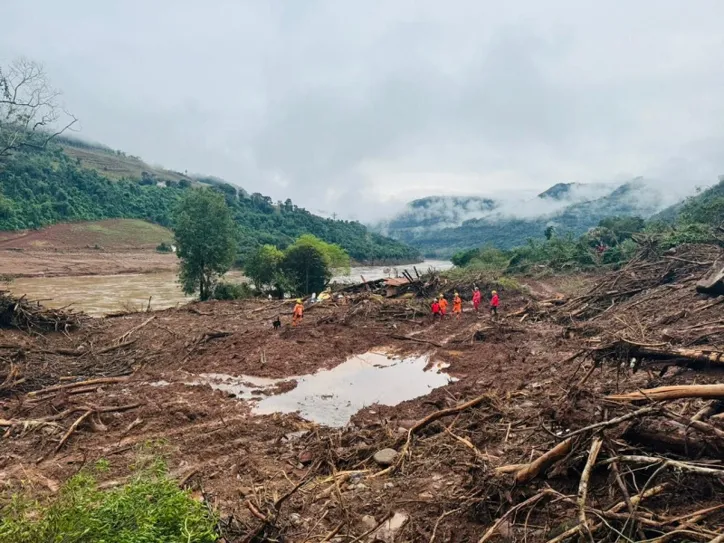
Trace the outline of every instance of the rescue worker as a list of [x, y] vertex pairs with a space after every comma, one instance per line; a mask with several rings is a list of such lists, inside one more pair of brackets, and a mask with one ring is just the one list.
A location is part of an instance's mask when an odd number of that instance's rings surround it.
[[441, 318], [443, 318], [446, 316], [447, 312], [448, 303], [443, 294], [439, 294], [439, 303]]
[[293, 311], [292, 324], [293, 326], [297, 326], [302, 321], [303, 317], [304, 307], [301, 299], [297, 299], [296, 304]]
[[475, 311], [478, 312], [482, 297], [481, 293], [478, 287], [476, 287], [475, 286], [472, 300], [473, 306]]
[[456, 318], [460, 318], [462, 311], [462, 299], [457, 291], [454, 293], [453, 304], [453, 314]]
[[497, 321], [499, 302], [499, 297], [497, 291], [493, 290], [491, 294], [492, 294], [490, 304], [490, 312], [492, 317]]
[[434, 323], [437, 318], [442, 316], [440, 310], [440, 305], [437, 299], [433, 299], [433, 301], [431, 305], [431, 309], [433, 322]]

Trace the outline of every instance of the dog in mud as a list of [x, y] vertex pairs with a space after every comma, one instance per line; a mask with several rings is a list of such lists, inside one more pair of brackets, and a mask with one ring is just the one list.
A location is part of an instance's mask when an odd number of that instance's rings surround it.
[[280, 329], [282, 324], [279, 316], [277, 316], [275, 320], [272, 323], [273, 327], [275, 331]]

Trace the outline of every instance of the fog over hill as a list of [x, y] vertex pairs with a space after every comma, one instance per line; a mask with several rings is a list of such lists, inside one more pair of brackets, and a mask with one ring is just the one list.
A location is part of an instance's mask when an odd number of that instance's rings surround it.
[[411, 201], [402, 212], [374, 226], [378, 231], [411, 244], [429, 255], [448, 256], [456, 250], [488, 244], [503, 248], [508, 248], [525, 243], [529, 238], [541, 238], [547, 226], [553, 225], [559, 233], [570, 232], [577, 235], [598, 224], [601, 219], [615, 215], [649, 217], [680, 201], [695, 190], [693, 184], [682, 184], [678, 186], [659, 180], [637, 178], [620, 184], [602, 183], [559, 183], [536, 195], [514, 192], [487, 197], [479, 196], [433, 196]]

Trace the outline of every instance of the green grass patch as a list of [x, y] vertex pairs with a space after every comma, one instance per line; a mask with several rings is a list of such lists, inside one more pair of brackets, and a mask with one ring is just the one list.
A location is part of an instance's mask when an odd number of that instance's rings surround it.
[[[204, 504], [193, 499], [187, 491], [179, 489], [177, 482], [169, 477], [165, 463], [157, 458], [148, 463], [139, 465], [129, 483], [115, 489], [100, 490], [92, 473], [82, 472], [71, 478], [51, 500], [43, 503], [18, 495], [13, 496], [0, 513], [0, 543], [215, 543], [219, 537], [215, 529], [217, 521]], [[100, 461], [94, 470], [99, 473], [108, 469], [108, 461]]]

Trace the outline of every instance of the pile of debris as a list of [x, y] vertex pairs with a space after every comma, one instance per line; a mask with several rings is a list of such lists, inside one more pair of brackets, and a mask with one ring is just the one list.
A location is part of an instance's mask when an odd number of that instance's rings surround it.
[[41, 305], [39, 301], [29, 301], [23, 296], [19, 298], [6, 291], [0, 291], [0, 328], [15, 328], [31, 333], [41, 333], [55, 331], [67, 331], [79, 328], [87, 317], [82, 313], [78, 313], [65, 309], [50, 309]]

